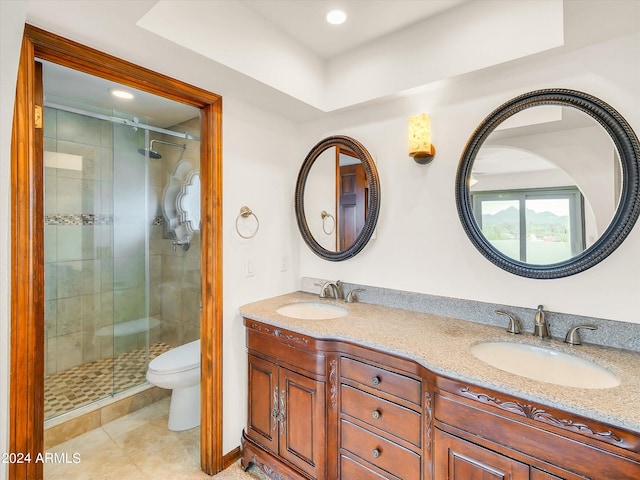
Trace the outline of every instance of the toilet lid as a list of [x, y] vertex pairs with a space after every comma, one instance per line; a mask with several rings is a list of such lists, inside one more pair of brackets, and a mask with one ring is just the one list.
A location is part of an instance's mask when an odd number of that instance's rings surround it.
[[151, 361], [148, 368], [150, 372], [157, 374], [168, 374], [175, 373], [196, 368], [200, 366], [200, 340], [197, 340], [174, 348], [160, 355]]

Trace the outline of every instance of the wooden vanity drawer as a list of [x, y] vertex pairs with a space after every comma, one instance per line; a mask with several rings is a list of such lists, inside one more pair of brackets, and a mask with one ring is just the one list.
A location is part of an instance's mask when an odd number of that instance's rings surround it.
[[341, 447], [367, 462], [404, 480], [419, 480], [421, 476], [421, 457], [411, 451], [355, 425], [347, 420], [341, 419]]
[[413, 403], [419, 406], [421, 403], [421, 382], [415, 379], [346, 357], [341, 357], [340, 373], [342, 378], [349, 379], [376, 390], [390, 394]]
[[342, 413], [349, 415], [368, 424], [383, 430], [388, 433], [407, 441], [418, 447], [421, 445], [421, 416], [416, 412], [388, 401], [346, 385], [341, 385], [341, 409]]
[[401, 480], [387, 472], [383, 475], [375, 471], [371, 467], [363, 465], [357, 461], [344, 454], [340, 456], [340, 478], [347, 480]]

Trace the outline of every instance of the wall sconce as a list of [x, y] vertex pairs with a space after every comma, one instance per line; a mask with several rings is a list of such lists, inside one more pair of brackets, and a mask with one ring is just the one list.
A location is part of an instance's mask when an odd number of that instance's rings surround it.
[[425, 114], [418, 114], [409, 118], [408, 141], [408, 146], [409, 154], [418, 164], [426, 164], [433, 160], [435, 153], [435, 148], [431, 143], [431, 124], [429, 116]]

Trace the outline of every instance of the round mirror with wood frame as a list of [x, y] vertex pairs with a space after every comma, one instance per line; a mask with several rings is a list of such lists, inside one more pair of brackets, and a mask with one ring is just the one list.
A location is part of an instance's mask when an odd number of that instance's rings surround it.
[[372, 157], [363, 145], [354, 139], [346, 136], [331, 136], [320, 141], [311, 150], [304, 160], [297, 179], [295, 194], [295, 210], [298, 227], [305, 242], [314, 253], [325, 260], [340, 261], [348, 259], [359, 253], [369, 241], [376, 226], [380, 205], [380, 188], [377, 170]]
[[[633, 227], [640, 212], [640, 149], [637, 137], [625, 119], [612, 107], [598, 98], [578, 91], [563, 89], [546, 89], [523, 94], [503, 104], [486, 117], [471, 136], [462, 154], [458, 168], [455, 188], [458, 213], [466, 234], [477, 249], [495, 265], [513, 274], [534, 279], [552, 279], [573, 275], [592, 267], [606, 258], [622, 243]], [[578, 153], [587, 151], [587, 137], [566, 151], [572, 153], [563, 158], [549, 151], [550, 134], [562, 139], [573, 135], [569, 130], [557, 131], [561, 119], [547, 124], [556, 125], [555, 129], [545, 129], [529, 120], [523, 122], [524, 114], [537, 113], [533, 107], [547, 107], [558, 107], [560, 117], [585, 117], [578, 120], [580, 126], [602, 137], [598, 142], [605, 145], [604, 154], [592, 154], [596, 161], [608, 162], [607, 176], [597, 173], [590, 176], [596, 190], [600, 187], [606, 191], [611, 205], [601, 224], [601, 233], [593, 236], [585, 235], [584, 207], [582, 202], [589, 203], [580, 174], [590, 168], [585, 156]], [[511, 184], [526, 185], [522, 171], [527, 167], [514, 167], [515, 159], [544, 151], [547, 158], [538, 163], [554, 164], [565, 178], [579, 178], [574, 184], [561, 188], [544, 188], [520, 187], [495, 189], [489, 192], [480, 192], [476, 185], [484, 180], [483, 174], [499, 163], [511, 174]], [[572, 201], [579, 220], [572, 219], [570, 214], [565, 215], [566, 227], [554, 226], [537, 234], [530, 227], [533, 217], [548, 216], [556, 225], [563, 214], [556, 215], [548, 211], [535, 212], [534, 202], [528, 203], [527, 195], [547, 199], [562, 190], [574, 190], [579, 201]], [[561, 248], [556, 246], [544, 247], [544, 242], [559, 244], [565, 241], [569, 253], [557, 260], [528, 260], [527, 244], [534, 245], [529, 250]], [[544, 136], [526, 137], [526, 149], [512, 139], [518, 134], [505, 139], [505, 131], [494, 133], [498, 130], [523, 128], [523, 124], [529, 124], [537, 132], [544, 132]], [[510, 198], [515, 234], [506, 228], [497, 229], [496, 225], [507, 220], [497, 220], [497, 202], [507, 205]], [[503, 147], [510, 142], [518, 147], [497, 160], [495, 143]], [[505, 244], [519, 242], [520, 252], [513, 248], [511, 254]], [[479, 198], [487, 199], [485, 211]], [[587, 238], [576, 241], [577, 232]], [[520, 196], [520, 203], [513, 199]]]

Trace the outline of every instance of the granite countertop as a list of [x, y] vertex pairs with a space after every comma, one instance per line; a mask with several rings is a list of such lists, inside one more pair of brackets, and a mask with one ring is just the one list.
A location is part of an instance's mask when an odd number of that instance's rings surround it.
[[[302, 292], [294, 292], [241, 306], [241, 316], [320, 339], [343, 340], [370, 347], [415, 361], [435, 373], [534, 401], [640, 433], [640, 409], [637, 404], [640, 400], [640, 354], [632, 351], [590, 345], [570, 346], [557, 339], [542, 340], [525, 333], [518, 335], [507, 334], [504, 328], [447, 317], [364, 303], [348, 303], [329, 299], [319, 299], [318, 295]], [[622, 382], [617, 387], [598, 389], [567, 387], [529, 379], [497, 369], [475, 358], [470, 350], [473, 345], [489, 341], [502, 341], [531, 344], [573, 354], [596, 363], [617, 375]], [[309, 301], [339, 304], [348, 309], [347, 315], [336, 319], [312, 320], [295, 319], [276, 313], [277, 308], [292, 303]]]

